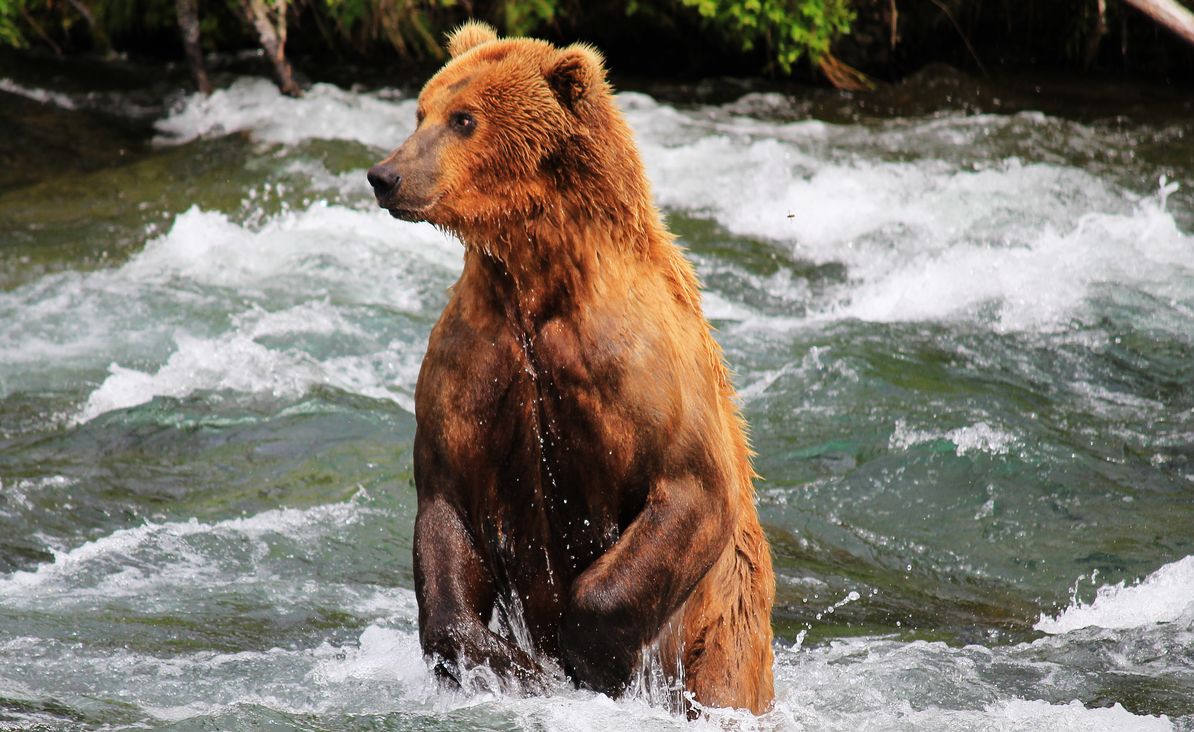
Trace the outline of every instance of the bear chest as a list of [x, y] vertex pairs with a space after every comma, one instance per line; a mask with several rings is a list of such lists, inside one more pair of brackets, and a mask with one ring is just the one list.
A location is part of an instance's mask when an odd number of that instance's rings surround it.
[[419, 430], [437, 441], [458, 482], [453, 491], [497, 576], [506, 576], [511, 586], [541, 584], [546, 576], [565, 585], [611, 546], [644, 504], [647, 488], [635, 427], [620, 392], [621, 373], [608, 357], [570, 329], [549, 326], [529, 336], [498, 322], [485, 329], [446, 316], [432, 337], [416, 397]]

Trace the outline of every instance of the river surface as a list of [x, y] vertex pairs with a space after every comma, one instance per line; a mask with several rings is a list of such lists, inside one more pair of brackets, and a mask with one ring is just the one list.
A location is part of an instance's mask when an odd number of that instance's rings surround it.
[[9, 67], [0, 83], [0, 463], [0, 729], [602, 730], [1194, 730], [1194, 109], [1188, 96], [1126, 85], [1080, 89], [971, 81], [937, 70], [870, 97], [761, 91], [729, 82], [691, 86], [625, 85], [618, 99], [636, 132], [658, 202], [705, 282], [704, 306], [732, 367], [758, 455], [758, 506], [776, 558], [776, 706], [762, 717], [718, 709], [689, 724], [654, 703], [651, 684], [618, 701], [556, 683], [549, 696], [528, 698], [438, 686], [419, 652], [411, 574], [413, 389], [429, 331], [462, 264], [459, 243], [429, 226], [397, 222], [375, 207], [363, 172], [413, 129], [412, 89], [316, 83], [301, 101], [281, 97], [267, 80], [227, 73], [211, 99], [188, 95], [179, 80], [75, 66]]

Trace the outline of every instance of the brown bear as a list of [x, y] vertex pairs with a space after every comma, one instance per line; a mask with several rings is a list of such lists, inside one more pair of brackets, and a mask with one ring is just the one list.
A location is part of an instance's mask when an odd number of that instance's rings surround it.
[[490, 26], [469, 22], [448, 37], [449, 61], [419, 93], [415, 133], [367, 174], [379, 204], [400, 219], [429, 222], [457, 234], [465, 249], [463, 271], [429, 340], [416, 391], [415, 475], [418, 504], [414, 541], [414, 569], [422, 647], [448, 677], [480, 663], [531, 688], [543, 684], [541, 659], [555, 659], [577, 685], [616, 695], [628, 688], [648, 649], [699, 704], [764, 711], [773, 698], [770, 614], [775, 589], [770, 553], [755, 510], [751, 456], [726, 367], [703, 314], [694, 270], [661, 222], [630, 130], [614, 102], [599, 53], [584, 44], [562, 48], [533, 39], [499, 39]]

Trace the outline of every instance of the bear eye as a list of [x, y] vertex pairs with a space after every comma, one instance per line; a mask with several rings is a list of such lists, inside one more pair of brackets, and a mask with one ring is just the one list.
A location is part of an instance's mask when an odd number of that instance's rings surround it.
[[416, 112], [416, 124], [417, 126], [421, 125], [424, 120], [426, 115], [425, 111], [420, 107]]
[[452, 128], [461, 133], [467, 135], [472, 133], [476, 126], [476, 120], [469, 112], [456, 112], [451, 115], [450, 120], [450, 124]]

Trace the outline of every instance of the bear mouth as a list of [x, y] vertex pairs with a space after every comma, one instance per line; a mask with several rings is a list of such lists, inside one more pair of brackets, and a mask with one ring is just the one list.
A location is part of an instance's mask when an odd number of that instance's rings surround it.
[[426, 220], [426, 213], [442, 199], [444, 194], [440, 193], [432, 198], [430, 201], [420, 206], [413, 207], [389, 206], [385, 207], [393, 218], [411, 222], [420, 222]]
[[424, 220], [423, 214], [427, 207], [422, 207], [417, 209], [395, 208], [391, 208], [387, 209], [390, 214], [393, 218], [411, 222], [419, 222]]

